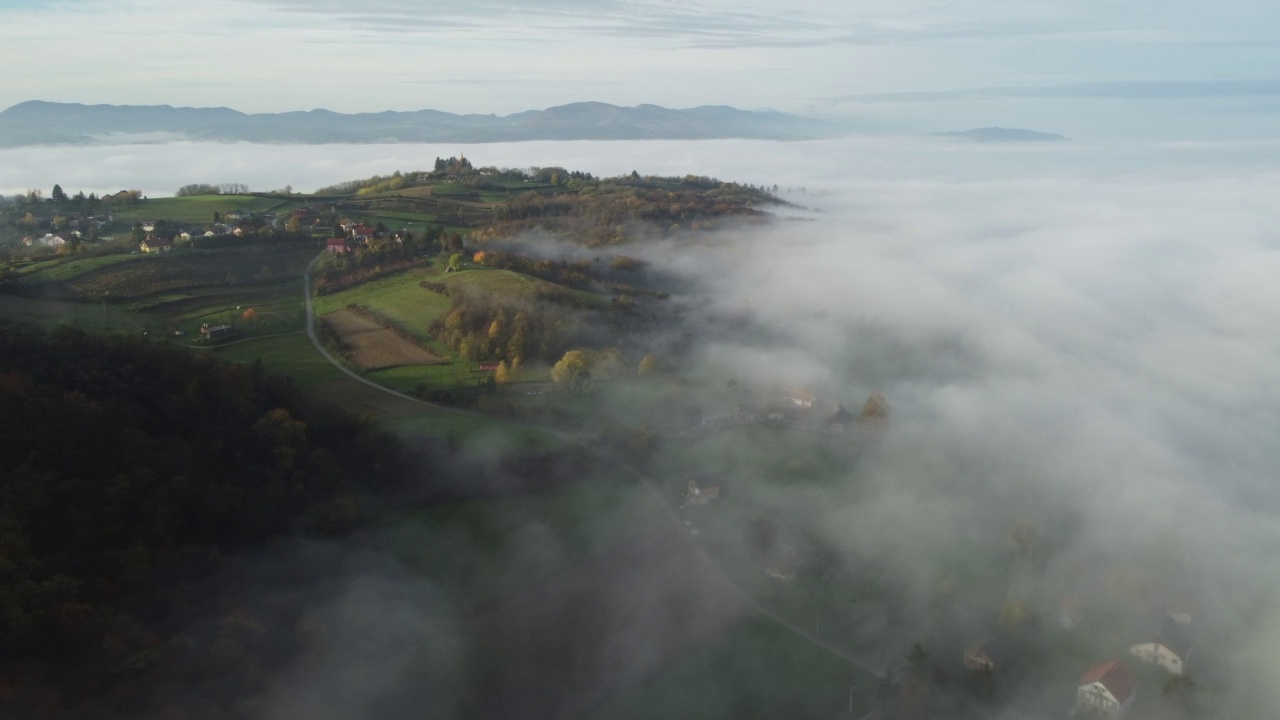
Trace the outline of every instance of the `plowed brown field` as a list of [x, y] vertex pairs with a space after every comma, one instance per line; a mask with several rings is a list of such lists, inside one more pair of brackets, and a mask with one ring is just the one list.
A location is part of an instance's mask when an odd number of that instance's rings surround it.
[[427, 364], [441, 362], [440, 357], [368, 319], [347, 310], [340, 310], [323, 317], [352, 349], [350, 359], [364, 369], [375, 369], [414, 364]]

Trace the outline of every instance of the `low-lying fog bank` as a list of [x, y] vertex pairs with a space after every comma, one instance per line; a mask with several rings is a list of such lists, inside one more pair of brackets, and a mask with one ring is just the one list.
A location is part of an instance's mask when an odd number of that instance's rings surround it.
[[[1280, 672], [1270, 656], [1280, 644], [1280, 486], [1280, 361], [1280, 144], [1052, 145], [972, 145], [934, 138], [884, 138], [798, 143], [731, 141], [500, 144], [461, 149], [479, 166], [559, 166], [596, 173], [695, 174], [773, 187], [796, 205], [776, 212], [797, 219], [721, 237], [703, 247], [664, 242], [627, 251], [697, 283], [695, 356], [718, 374], [753, 386], [792, 385], [853, 408], [874, 391], [886, 395], [893, 408], [891, 424], [855, 468], [857, 487], [799, 498], [821, 512], [813, 529], [849, 563], [875, 562], [893, 576], [920, 622], [893, 639], [979, 631], [1000, 601], [1086, 596], [1117, 614], [1152, 615], [1190, 607], [1213, 641], [1214, 673], [1241, 691], [1221, 701], [1280, 708]], [[272, 146], [181, 144], [125, 148], [49, 148], [0, 151], [0, 189], [7, 193], [58, 183], [69, 193], [133, 186], [158, 196], [189, 182], [243, 182], [256, 189], [315, 186], [379, 173], [422, 168], [460, 148], [427, 146]], [[957, 599], [949, 617], [928, 613], [963, 577], [966, 558], [1006, 551], [1019, 523], [1045, 548], [1016, 584]]]

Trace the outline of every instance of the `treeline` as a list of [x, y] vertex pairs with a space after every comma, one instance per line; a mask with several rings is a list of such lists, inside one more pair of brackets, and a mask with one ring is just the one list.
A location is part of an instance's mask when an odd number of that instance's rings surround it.
[[437, 158], [432, 171], [395, 172], [389, 176], [376, 175], [366, 178], [342, 182], [318, 189], [315, 195], [365, 195], [384, 192], [388, 192], [446, 181], [480, 190], [505, 191], [509, 189], [501, 183], [524, 182], [556, 185], [594, 182], [595, 178], [589, 172], [571, 171], [558, 167], [536, 167], [527, 169], [486, 167], [475, 169], [466, 157]]
[[508, 237], [530, 229], [539, 229], [592, 246], [615, 244], [647, 235], [666, 235], [679, 230], [709, 230], [721, 228], [728, 219], [757, 219], [765, 214], [755, 206], [776, 201], [767, 191], [706, 178], [664, 179], [663, 180], [625, 177], [580, 186], [577, 192], [546, 194], [529, 192], [521, 194], [494, 209], [495, 223], [478, 234], [481, 239]]
[[195, 183], [182, 186], [176, 191], [176, 196], [181, 197], [204, 195], [218, 195], [222, 194], [237, 195], [244, 195], [250, 192], [247, 185], [239, 183], [211, 184]]
[[436, 157], [433, 171], [413, 171], [405, 174], [398, 170], [389, 176], [376, 175], [366, 178], [342, 182], [317, 189], [315, 195], [361, 195], [399, 190], [404, 188], [415, 187], [436, 182], [445, 177], [470, 174], [474, 172], [471, 163], [465, 158], [451, 157], [447, 159]]
[[565, 260], [537, 259], [511, 252], [494, 250], [484, 250], [474, 254], [473, 259], [474, 264], [510, 270], [546, 280], [550, 282], [585, 291], [604, 291], [623, 294], [666, 297], [665, 293], [635, 287], [632, 283], [639, 277], [640, 272], [645, 266], [645, 262], [626, 256], [617, 256], [604, 263], [599, 260]]
[[561, 288], [548, 287], [539, 291], [529, 300], [519, 301], [464, 286], [454, 288], [454, 292], [447, 292], [448, 286], [434, 283], [422, 283], [424, 288], [435, 291], [445, 290], [454, 303], [450, 311], [434, 321], [429, 329], [432, 335], [467, 360], [505, 360], [509, 366], [517, 367], [530, 360], [554, 360], [568, 346], [580, 340], [577, 333], [581, 319], [578, 315], [583, 306], [576, 303], [572, 292]]
[[[131, 336], [92, 335], [69, 327], [46, 333], [27, 325], [1, 324], [0, 331], [0, 666], [0, 717], [23, 706], [23, 688], [53, 676], [87, 686], [160, 664], [167, 649], [158, 643], [152, 622], [180, 594], [172, 579], [202, 573], [223, 554], [257, 546], [271, 536], [294, 531], [342, 532], [360, 520], [359, 495], [368, 490], [393, 488], [398, 444], [373, 424], [338, 412], [304, 408], [291, 385], [256, 366], [231, 365]], [[12, 673], [20, 660], [25, 679], [15, 685]]]
[[313, 275], [313, 281], [317, 293], [322, 295], [336, 292], [356, 284], [392, 274], [420, 264], [422, 257], [436, 254], [447, 248], [462, 248], [462, 239], [455, 233], [446, 235], [441, 228], [433, 227], [418, 235], [405, 233], [398, 241], [391, 238], [376, 238], [347, 252], [334, 254], [319, 265]]

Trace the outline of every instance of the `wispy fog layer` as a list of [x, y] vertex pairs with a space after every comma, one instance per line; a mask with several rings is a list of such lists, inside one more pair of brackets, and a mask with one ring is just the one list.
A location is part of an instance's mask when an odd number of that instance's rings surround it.
[[[1056, 551], [1020, 594], [1124, 596], [1126, 587], [1154, 612], [1190, 601], [1217, 639], [1218, 668], [1260, 708], [1280, 707], [1280, 602], [1280, 361], [1280, 144], [978, 146], [935, 139], [891, 138], [808, 143], [745, 142], [531, 143], [464, 148], [420, 146], [276, 147], [189, 144], [146, 147], [0, 151], [0, 187], [10, 192], [60, 183], [68, 192], [138, 187], [156, 196], [189, 182], [242, 182], [263, 189], [293, 184], [299, 190], [371, 174], [429, 167], [434, 157], [465, 151], [475, 164], [515, 167], [556, 165], [603, 174], [700, 174], [779, 188], [795, 204], [773, 228], [725, 236], [701, 249], [661, 247], [648, 258], [698, 280], [706, 322], [698, 356], [725, 375], [756, 384], [787, 383], [811, 388], [823, 399], [854, 407], [871, 392], [882, 392], [893, 405], [893, 423], [858, 468], [859, 490], [811, 498], [822, 510], [819, 532], [851, 562], [875, 560], [920, 598], [958, 572], [966, 557], [1008, 544], [1008, 528], [1019, 519], [1035, 526]], [[712, 319], [750, 318], [723, 331]], [[942, 632], [922, 620], [912, 633]]]
[[[822, 195], [791, 194], [816, 219], [730, 240], [704, 258], [708, 316], [751, 318], [757, 332], [724, 334], [703, 349], [725, 375], [812, 387], [821, 397], [848, 405], [882, 391], [896, 408], [894, 425], [859, 469], [844, 502], [828, 494], [811, 499], [826, 511], [821, 534], [856, 559], [887, 564], [920, 602], [937, 594], [937, 583], [962, 580], [967, 563], [998, 550], [1013, 522], [1029, 521], [1057, 547], [1045, 570], [1027, 578], [1030, 588], [989, 588], [988, 604], [974, 603], [968, 632], [978, 632], [1003, 599], [1084, 595], [1153, 616], [1192, 602], [1219, 643], [1216, 671], [1269, 696], [1265, 707], [1280, 707], [1280, 674], [1261, 658], [1280, 645], [1280, 189], [1274, 146], [959, 148], [946, 142], [851, 143], [780, 148], [768, 161], [785, 183], [803, 167]], [[924, 637], [956, 630], [929, 626], [925, 615], [911, 631]]]

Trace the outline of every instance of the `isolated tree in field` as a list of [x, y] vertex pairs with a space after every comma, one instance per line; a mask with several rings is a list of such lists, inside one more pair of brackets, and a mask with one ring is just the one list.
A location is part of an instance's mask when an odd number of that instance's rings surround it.
[[572, 350], [565, 353], [563, 357], [552, 368], [552, 380], [558, 384], [565, 384], [574, 389], [582, 386], [590, 377], [590, 363], [587, 354], [580, 350]]
[[487, 253], [484, 251], [480, 251], [474, 254], [472, 261], [476, 264], [479, 265], [484, 265], [487, 258]]
[[220, 211], [213, 211], [213, 223], [219, 223], [222, 221], [222, 217]]
[[242, 314], [242, 320], [246, 322], [251, 322], [257, 318], [257, 314], [254, 308], [251, 307], [244, 310]]
[[638, 367], [638, 375], [644, 377], [652, 374], [659, 368], [659, 361], [656, 355], [650, 354], [646, 354], [640, 361]]
[[51, 194], [51, 199], [55, 202], [60, 203], [65, 202], [68, 198], [66, 194], [63, 190], [60, 185], [56, 184], [53, 187]]
[[453, 271], [457, 271], [460, 267], [464, 259], [464, 255], [461, 253], [455, 253], [450, 256], [448, 263], [448, 268]]
[[497, 384], [507, 384], [513, 380], [513, 372], [509, 367], [506, 361], [501, 361], [498, 366], [495, 372], [494, 379]]

